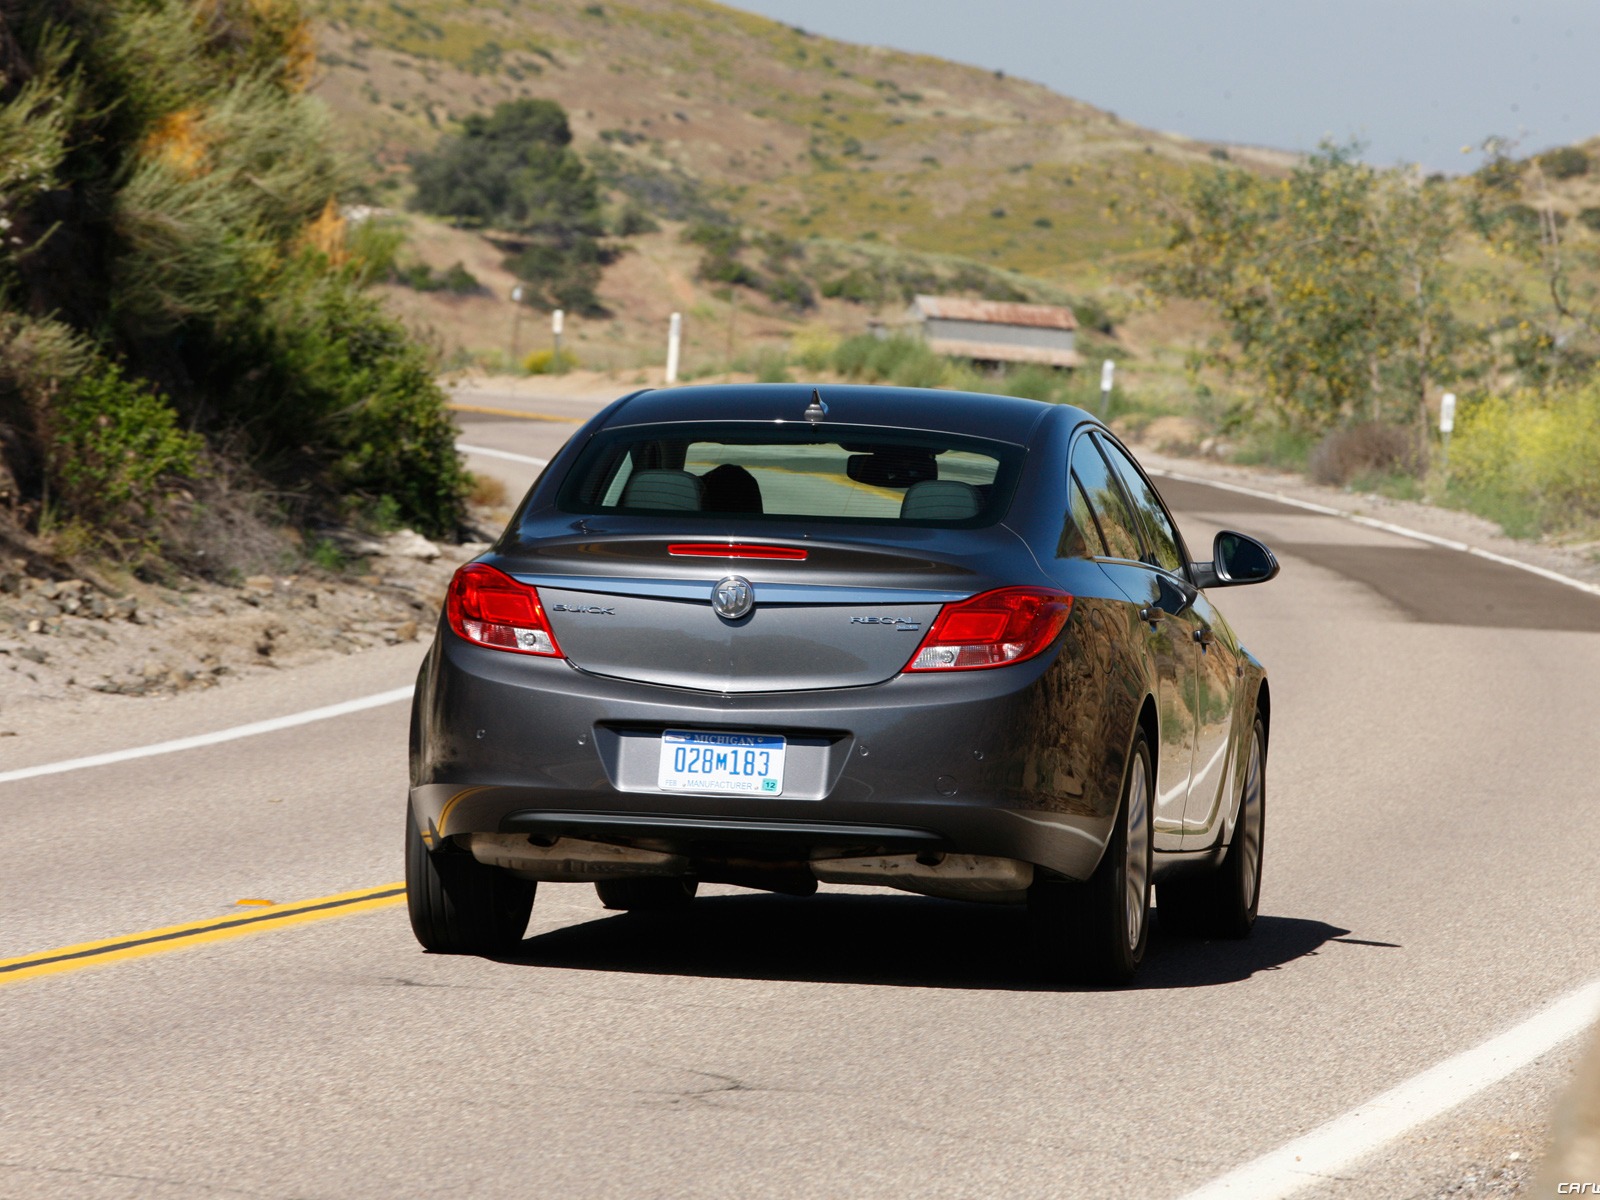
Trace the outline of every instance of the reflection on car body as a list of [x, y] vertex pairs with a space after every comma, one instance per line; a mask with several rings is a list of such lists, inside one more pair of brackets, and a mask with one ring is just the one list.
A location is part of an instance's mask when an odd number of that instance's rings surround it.
[[412, 923], [422, 944], [441, 951], [505, 950], [522, 938], [538, 882], [594, 882], [609, 908], [667, 908], [689, 904], [700, 881], [807, 894], [822, 883], [877, 883], [938, 896], [1027, 905], [1039, 964], [1050, 974], [1121, 982], [1138, 968], [1148, 937], [1152, 885], [1160, 888], [1162, 922], [1212, 935], [1246, 935], [1258, 910], [1270, 698], [1265, 672], [1210, 601], [1207, 590], [1270, 579], [1278, 567], [1267, 547], [1239, 533], [1218, 535], [1210, 562], [1194, 562], [1151, 482], [1106, 427], [1081, 410], [1004, 397], [885, 388], [768, 386], [690, 387], [626, 396], [592, 419], [551, 462], [493, 548], [458, 572], [415, 692], [407, 866]]

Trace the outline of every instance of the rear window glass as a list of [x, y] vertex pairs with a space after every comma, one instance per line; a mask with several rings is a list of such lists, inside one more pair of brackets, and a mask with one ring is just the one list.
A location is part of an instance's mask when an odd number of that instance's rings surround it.
[[1022, 455], [1022, 447], [953, 435], [835, 426], [757, 424], [679, 425], [625, 428], [598, 435], [575, 464], [557, 495], [558, 508], [577, 514], [622, 513], [717, 518], [915, 523], [921, 525], [979, 526], [998, 521], [1008, 506]]

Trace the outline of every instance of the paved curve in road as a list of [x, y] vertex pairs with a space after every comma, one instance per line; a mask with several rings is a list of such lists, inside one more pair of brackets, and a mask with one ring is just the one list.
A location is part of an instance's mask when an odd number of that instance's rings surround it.
[[[406, 709], [396, 703], [218, 745], [0, 785], [8, 852], [0, 880], [0, 959], [178, 925], [170, 951], [0, 983], [0, 1196], [1002, 1196], [1177, 1196], [1273, 1149], [1523, 1018], [1596, 974], [1592, 850], [1600, 836], [1592, 697], [1600, 683], [1600, 600], [1490, 562], [1193, 483], [1163, 487], [1196, 547], [1223, 525], [1261, 534], [1283, 553], [1280, 580], [1222, 596], [1224, 610], [1273, 672], [1275, 703], [1263, 916], [1250, 942], [1206, 945], [1157, 937], [1138, 985], [1119, 991], [1039, 988], [1023, 972], [1019, 913], [859, 889], [829, 889], [807, 901], [714, 887], [683, 920], [606, 914], [586, 886], [543, 886], [522, 954], [502, 962], [423, 955], [385, 888], [399, 878]], [[405, 686], [421, 652], [407, 645], [163, 704], [98, 697], [64, 724], [6, 745], [5, 770], [228, 727]], [[1544, 1116], [1576, 1050], [1566, 1046], [1302, 1195], [1431, 1197], [1473, 1164], [1536, 1151]], [[573, 426], [462, 412], [463, 441], [546, 459]], [[298, 917], [284, 904], [354, 892], [361, 902]], [[475, 465], [523, 487], [537, 468], [484, 458]], [[281, 918], [225, 930], [216, 923], [274, 911], [241, 899], [277, 900]]]

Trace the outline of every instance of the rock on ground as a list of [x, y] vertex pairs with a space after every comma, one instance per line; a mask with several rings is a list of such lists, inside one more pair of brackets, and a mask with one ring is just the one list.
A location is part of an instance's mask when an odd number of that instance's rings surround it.
[[217, 686], [228, 679], [427, 636], [435, 622], [454, 568], [484, 550], [484, 543], [439, 546], [407, 530], [373, 543], [367, 551], [365, 573], [354, 578], [311, 568], [286, 576], [255, 575], [234, 586], [192, 580], [170, 587], [129, 580], [43, 579], [28, 575], [20, 562], [0, 561], [0, 736], [6, 736], [7, 715], [90, 691], [129, 696], [149, 696]]

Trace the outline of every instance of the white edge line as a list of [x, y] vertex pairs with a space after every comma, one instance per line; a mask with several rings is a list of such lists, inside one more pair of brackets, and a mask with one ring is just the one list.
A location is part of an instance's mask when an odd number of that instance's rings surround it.
[[463, 453], [499, 459], [541, 467], [548, 465], [548, 460], [464, 443], [456, 442], [456, 448]]
[[1600, 1016], [1600, 980], [1596, 978], [1512, 1028], [1409, 1079], [1343, 1115], [1183, 1196], [1180, 1200], [1217, 1200], [1224, 1197], [1247, 1197], [1251, 1200], [1278, 1200], [1311, 1185], [1328, 1182], [1328, 1176], [1418, 1126], [1446, 1112], [1517, 1071], [1585, 1029]]
[[1451, 539], [1441, 537], [1347, 511], [1294, 498], [1279, 492], [1271, 492], [1167, 470], [1150, 469], [1154, 475], [1274, 502], [1323, 515], [1336, 517], [1398, 536], [1465, 553], [1503, 565], [1524, 571], [1599, 597], [1600, 587], [1558, 572]]
[[[194, 749], [281, 730], [399, 702], [410, 698], [414, 688], [407, 686], [332, 705], [198, 735], [111, 752], [0, 772], [1, 784]], [[460, 451], [544, 467], [547, 460], [457, 442]]]
[[239, 739], [273, 732], [408, 700], [413, 695], [413, 686], [403, 687], [301, 712], [188, 737], [0, 773], [0, 784], [204, 747]]
[[[1, 784], [194, 749], [281, 730], [399, 702], [411, 697], [414, 688], [407, 686], [332, 705], [198, 735], [111, 752], [13, 770], [0, 773]], [[549, 460], [457, 442], [457, 448], [463, 452], [543, 467]]]
[[[1183, 1196], [1180, 1200], [1219, 1200], [1224, 1197], [1276, 1200], [1325, 1181], [1335, 1172], [1485, 1090], [1582, 1031], [1600, 1017], [1600, 981], [1589, 982], [1513, 1028], [1402, 1083], [1353, 1110]], [[1290, 496], [1170, 471], [1153, 471], [1160, 476], [1266, 500], [1323, 515], [1332, 516], [1409, 539], [1466, 553], [1539, 576], [1593, 595], [1600, 595], [1600, 587], [1544, 568], [1460, 542]]]

